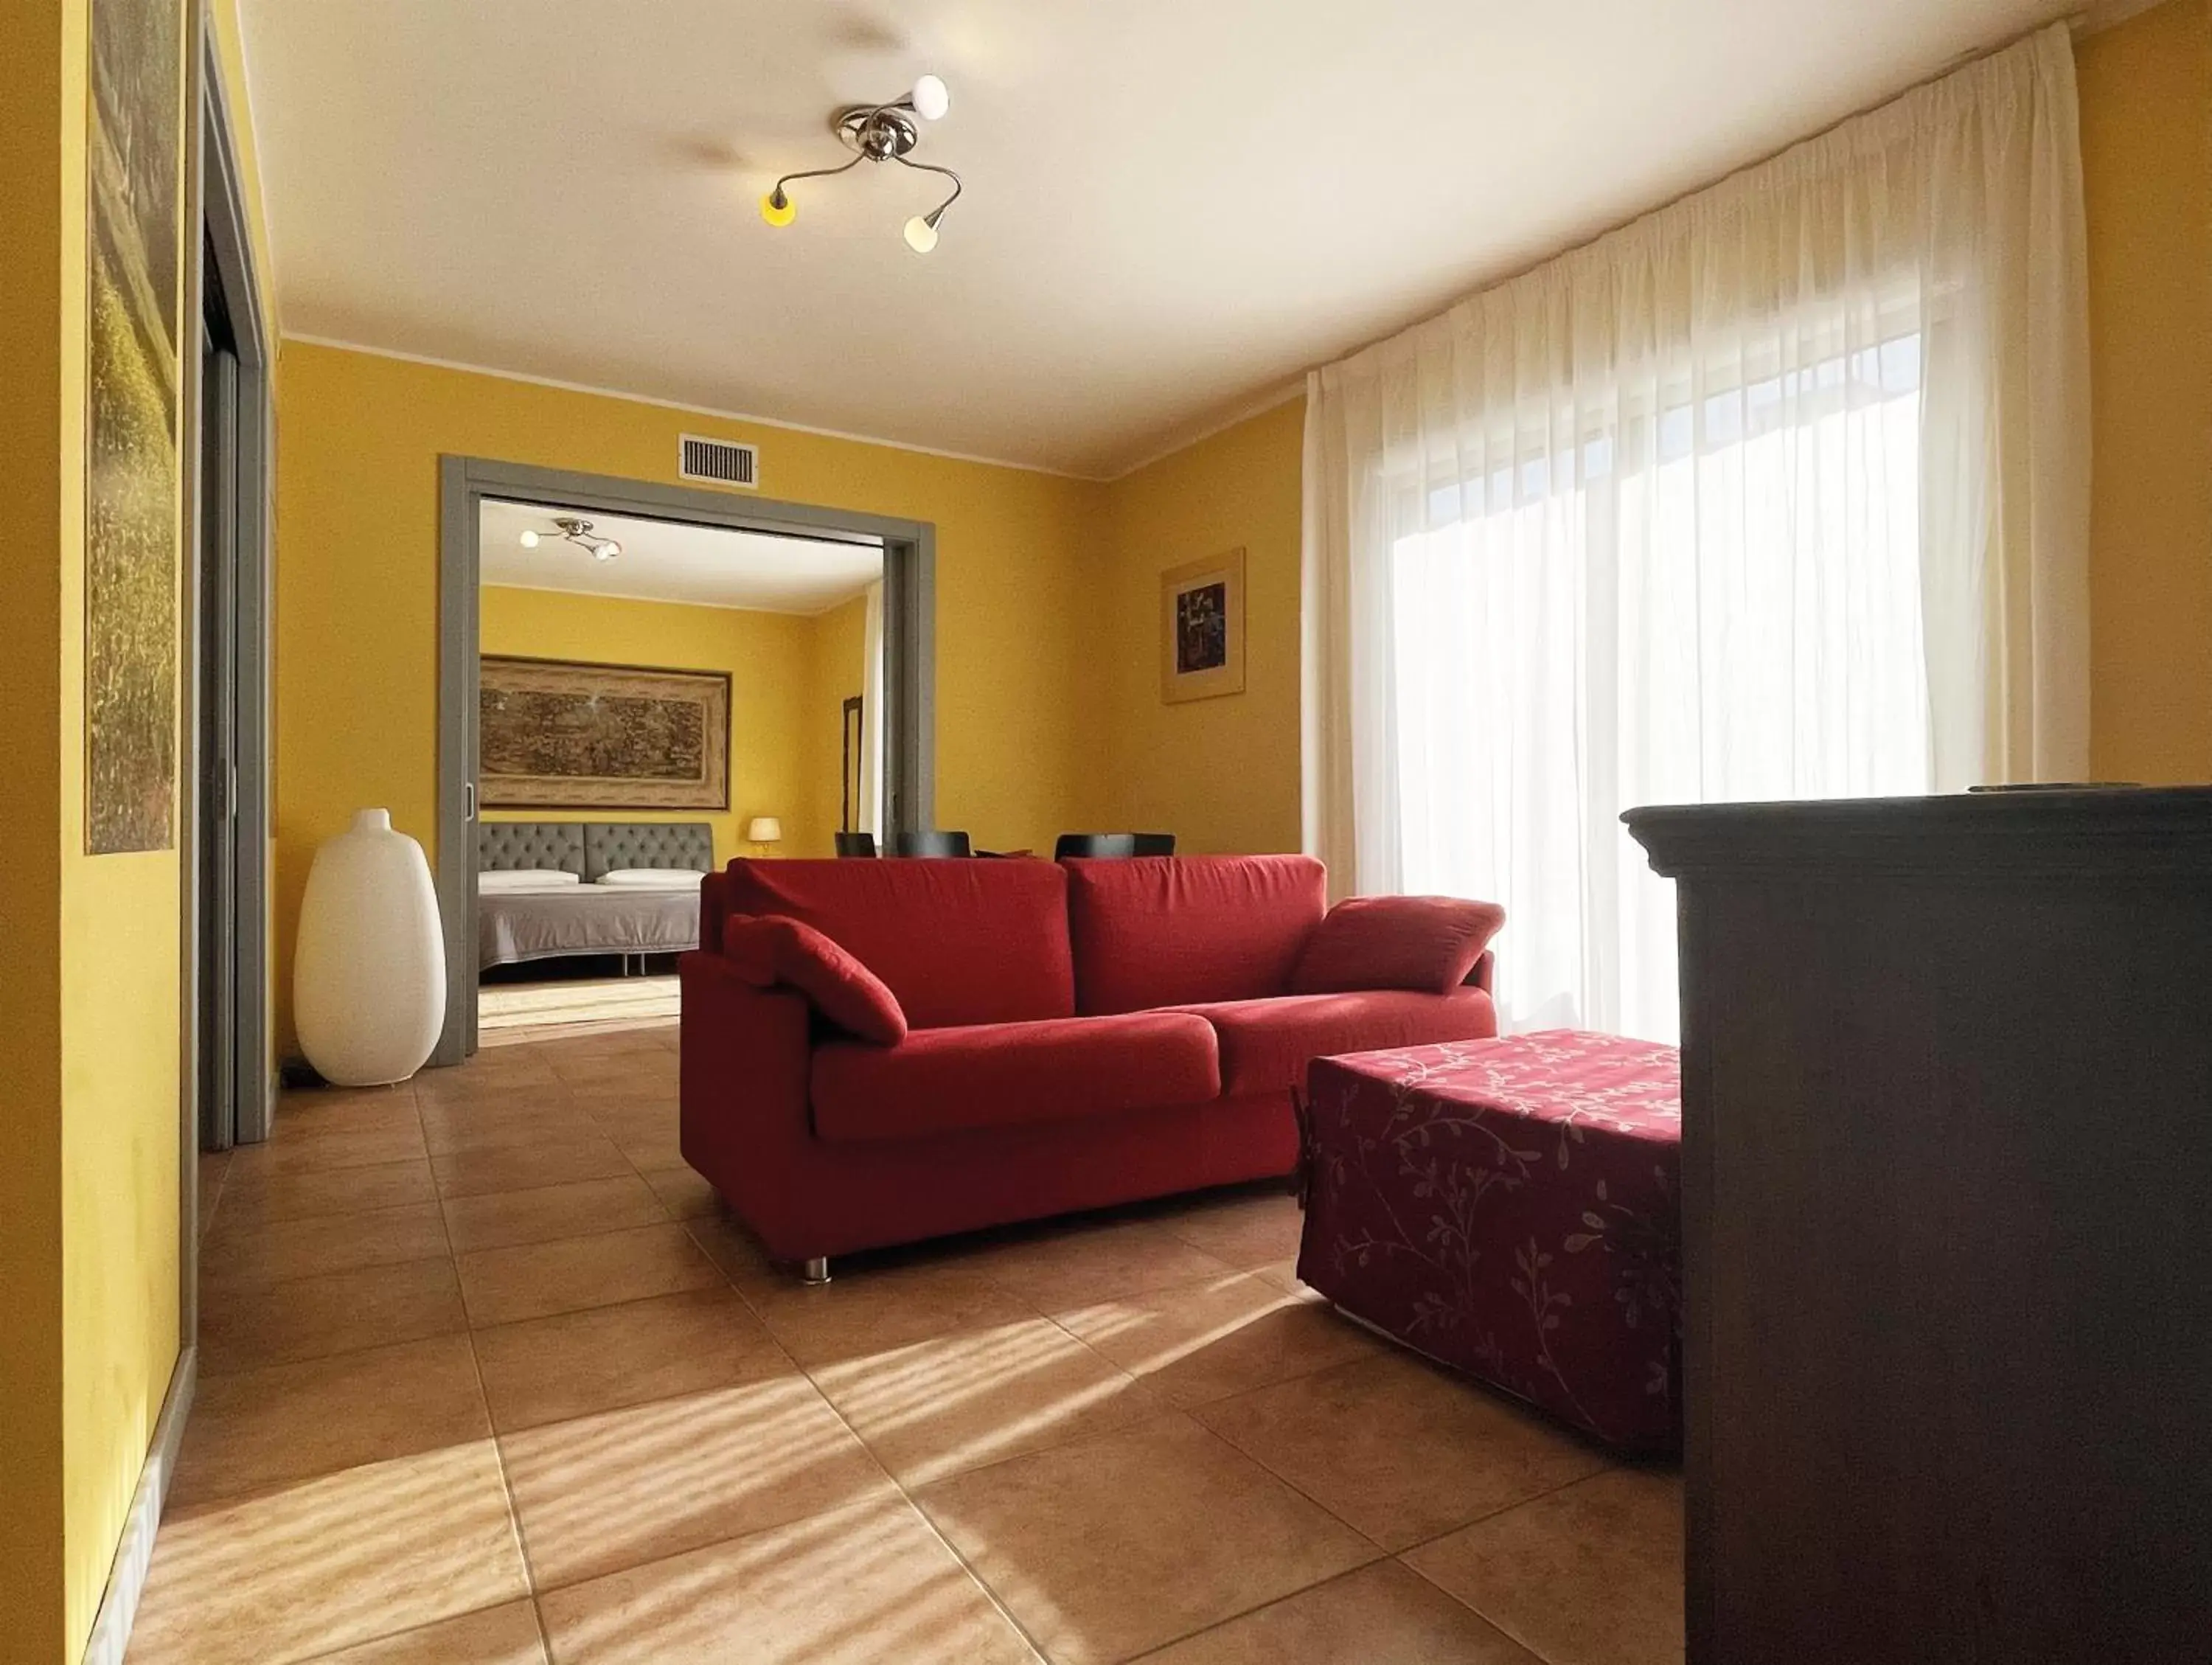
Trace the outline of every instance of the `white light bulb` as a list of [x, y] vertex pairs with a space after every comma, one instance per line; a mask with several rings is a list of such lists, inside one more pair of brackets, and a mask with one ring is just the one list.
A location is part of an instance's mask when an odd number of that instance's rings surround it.
[[903, 229], [904, 240], [915, 252], [927, 253], [936, 248], [939, 240], [938, 229], [924, 216], [916, 215], [906, 222]]
[[540, 534], [534, 530], [526, 529], [520, 534], [520, 543], [523, 548], [533, 549], [538, 546], [540, 540]]
[[602, 561], [611, 560], [622, 554], [622, 545], [615, 540], [606, 540], [595, 547], [593, 553], [596, 558]]
[[911, 100], [916, 114], [925, 119], [933, 121], [944, 118], [949, 108], [949, 92], [944, 82], [934, 74], [926, 74], [918, 79], [912, 90]]

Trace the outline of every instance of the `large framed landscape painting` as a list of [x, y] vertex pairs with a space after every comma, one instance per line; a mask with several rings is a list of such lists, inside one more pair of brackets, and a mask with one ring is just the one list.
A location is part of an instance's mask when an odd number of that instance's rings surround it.
[[184, 7], [180, 0], [91, 0], [88, 133], [87, 471], [84, 575], [85, 843], [89, 854], [169, 849], [173, 843], [178, 756], [178, 682], [181, 514], [179, 492]]
[[1162, 635], [1161, 683], [1163, 701], [1172, 703], [1243, 692], [1244, 685], [1244, 550], [1241, 548], [1212, 557], [1187, 563], [1163, 572], [1161, 581]]
[[480, 660], [478, 801], [486, 808], [726, 809], [729, 806], [731, 678], [720, 673], [485, 655]]

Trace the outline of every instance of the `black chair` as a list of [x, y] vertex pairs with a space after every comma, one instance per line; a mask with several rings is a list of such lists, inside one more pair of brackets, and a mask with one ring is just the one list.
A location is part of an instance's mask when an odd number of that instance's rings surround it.
[[1054, 860], [1129, 858], [1138, 854], [1136, 835], [1127, 833], [1064, 833], [1055, 842]]
[[948, 858], [969, 858], [972, 854], [969, 836], [966, 831], [931, 829], [915, 832], [900, 832], [894, 835], [892, 853], [898, 857]]
[[1176, 852], [1176, 836], [1171, 833], [1137, 833], [1131, 836], [1134, 843], [1133, 854], [1139, 857], [1153, 857], [1173, 856]]
[[838, 858], [876, 858], [878, 854], [874, 834], [865, 831], [838, 831], [834, 835], [836, 854]]

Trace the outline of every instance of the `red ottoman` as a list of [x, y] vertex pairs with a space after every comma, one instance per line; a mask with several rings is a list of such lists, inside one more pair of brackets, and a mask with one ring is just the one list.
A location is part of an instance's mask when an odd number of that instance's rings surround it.
[[1310, 1064], [1304, 1111], [1305, 1217], [1297, 1274], [1346, 1311], [1443, 1363], [1464, 1370], [1618, 1446], [1648, 1450], [1678, 1448], [1680, 1060], [1674, 1048], [1570, 1030], [1317, 1059]]

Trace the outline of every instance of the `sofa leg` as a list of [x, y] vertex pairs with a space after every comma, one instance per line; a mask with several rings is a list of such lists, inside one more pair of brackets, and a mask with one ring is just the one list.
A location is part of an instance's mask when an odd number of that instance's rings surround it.
[[801, 1270], [802, 1281], [808, 1285], [827, 1285], [830, 1280], [830, 1263], [827, 1257], [814, 1257], [804, 1261]]

